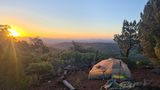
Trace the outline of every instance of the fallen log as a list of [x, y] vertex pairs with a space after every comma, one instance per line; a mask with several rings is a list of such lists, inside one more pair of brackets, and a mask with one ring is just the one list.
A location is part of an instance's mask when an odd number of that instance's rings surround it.
[[62, 81], [65, 86], [71, 90], [77, 90], [66, 80], [64, 80]]

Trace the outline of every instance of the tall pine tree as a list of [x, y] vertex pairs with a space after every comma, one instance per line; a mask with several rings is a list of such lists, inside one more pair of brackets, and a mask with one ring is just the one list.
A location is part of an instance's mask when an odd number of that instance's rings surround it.
[[157, 60], [160, 59], [160, 0], [149, 0], [147, 4], [145, 6], [143, 13], [141, 13], [141, 18], [139, 28], [139, 34], [141, 45], [143, 49], [143, 53], [147, 56], [151, 58], [157, 58], [153, 60], [156, 60], [156, 62], [160, 62]]

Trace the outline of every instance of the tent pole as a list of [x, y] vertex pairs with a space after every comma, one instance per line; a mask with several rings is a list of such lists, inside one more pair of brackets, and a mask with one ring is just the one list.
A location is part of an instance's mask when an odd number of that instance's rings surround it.
[[119, 74], [119, 80], [120, 80], [121, 68], [121, 63], [120, 61], [120, 65]]

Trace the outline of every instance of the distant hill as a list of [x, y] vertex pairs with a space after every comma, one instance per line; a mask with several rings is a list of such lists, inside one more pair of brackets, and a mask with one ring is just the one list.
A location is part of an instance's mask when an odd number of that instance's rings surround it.
[[[45, 42], [43, 43], [50, 44], [54, 44], [66, 42], [70, 42], [74, 41], [78, 42], [91, 43], [98, 43], [96, 42], [101, 43], [114, 43], [113, 39], [65, 39], [51, 38], [46, 38], [40, 37], [40, 39], [41, 39]], [[32, 37], [16, 37], [16, 39], [21, 40], [27, 40], [28, 42], [29, 38], [34, 38]]]
[[[58, 49], [62, 49], [62, 50], [66, 49], [70, 49], [71, 46], [72, 48], [72, 41], [78, 42], [82, 47], [87, 48], [91, 48], [95, 50], [96, 50], [110, 54], [113, 54], [120, 55], [120, 54], [119, 50], [120, 52], [118, 45], [111, 39], [72, 39], [74, 40], [70, 39], [57, 39], [45, 38], [41, 38], [47, 46], [52, 47]], [[21, 40], [29, 40], [29, 36], [28, 38], [18, 38]]]
[[[79, 42], [80, 45], [84, 48], [93, 48], [95, 50], [99, 50], [97, 51], [108, 53], [109, 54], [120, 55], [120, 51], [118, 45], [115, 43], [103, 43], [99, 42], [97, 43], [93, 43]], [[62, 50], [66, 49], [70, 49], [71, 46], [72, 48], [72, 42], [62, 42], [64, 43], [52, 44], [46, 44], [50, 47], [52, 47], [58, 49], [62, 49]]]
[[46, 38], [42, 38], [43, 41], [48, 44], [54, 44], [66, 42], [72, 42], [73, 41], [85, 43], [98, 43], [96, 42], [101, 43], [113, 43], [115, 42], [111, 39], [58, 39]]

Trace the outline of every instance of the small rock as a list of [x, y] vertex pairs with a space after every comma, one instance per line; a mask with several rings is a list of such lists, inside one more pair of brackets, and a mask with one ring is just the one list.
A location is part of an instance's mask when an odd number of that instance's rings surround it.
[[155, 74], [160, 75], [160, 69], [155, 69], [151, 70], [151, 72]]
[[51, 80], [49, 80], [48, 83], [51, 83]]

